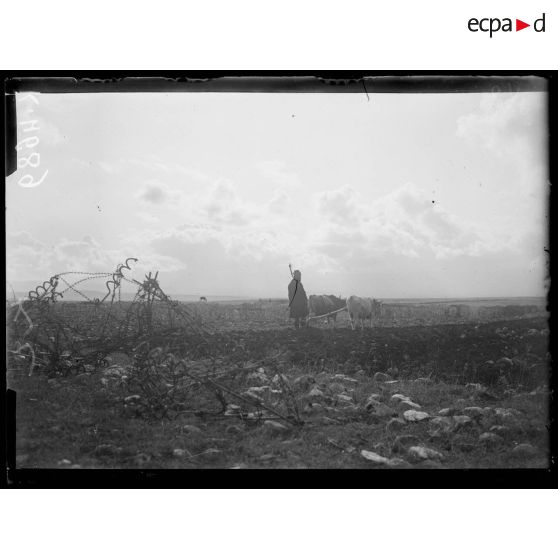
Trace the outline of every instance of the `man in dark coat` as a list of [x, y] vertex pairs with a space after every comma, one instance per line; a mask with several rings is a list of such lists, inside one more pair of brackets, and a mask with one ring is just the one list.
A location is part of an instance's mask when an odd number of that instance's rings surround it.
[[288, 287], [289, 306], [290, 312], [290, 318], [294, 318], [295, 322], [295, 328], [299, 328], [304, 324], [309, 313], [308, 303], [308, 299], [301, 281], [301, 273], [299, 270], [295, 270], [293, 274], [293, 278]]

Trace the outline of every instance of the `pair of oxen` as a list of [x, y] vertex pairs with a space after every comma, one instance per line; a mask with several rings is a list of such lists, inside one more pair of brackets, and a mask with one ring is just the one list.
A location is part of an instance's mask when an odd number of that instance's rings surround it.
[[366, 319], [370, 321], [370, 328], [374, 318], [378, 318], [381, 313], [382, 303], [376, 299], [370, 298], [365, 298], [352, 295], [345, 299], [332, 295], [310, 295], [309, 300], [309, 307], [311, 315], [309, 321], [321, 316], [327, 318], [328, 326], [332, 320], [334, 328], [335, 327], [337, 314], [344, 309], [348, 311], [352, 328], [353, 330], [360, 324], [363, 330]]

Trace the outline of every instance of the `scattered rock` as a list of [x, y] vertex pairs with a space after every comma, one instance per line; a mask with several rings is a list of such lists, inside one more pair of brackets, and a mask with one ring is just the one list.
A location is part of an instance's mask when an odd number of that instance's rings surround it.
[[134, 404], [138, 402], [141, 398], [141, 396], [136, 394], [137, 395], [132, 395], [125, 398], [124, 399], [124, 403], [127, 404]]
[[462, 409], [461, 413], [472, 418], [479, 418], [483, 416], [483, 409], [480, 407], [470, 406], [472, 407], [467, 407], [463, 409]]
[[288, 427], [281, 423], [276, 421], [270, 420], [265, 420], [263, 426], [264, 428], [274, 434], [285, 433], [289, 431], [289, 427]]
[[465, 386], [465, 388], [473, 391], [479, 391], [483, 389], [483, 388], [482, 384], [478, 383], [467, 383]]
[[484, 418], [485, 417], [491, 417], [496, 415], [495, 410], [491, 407], [484, 407], [482, 410]]
[[261, 461], [269, 461], [273, 460], [275, 456], [273, 454], [269, 453], [270, 454], [264, 454], [258, 457], [260, 458], [257, 458]]
[[401, 408], [405, 409], [409, 409], [420, 410], [421, 408], [422, 407], [418, 404], [410, 400], [406, 400], [404, 401], [400, 401], [399, 406]]
[[398, 394], [393, 394], [391, 397], [392, 400], [401, 402], [402, 401], [409, 401], [409, 397], [406, 396], [402, 394], [396, 393]]
[[389, 385], [397, 383], [399, 383], [399, 380], [388, 380], [390, 381], [385, 381], [384, 383]]
[[373, 393], [368, 396], [368, 400], [375, 399], [379, 399], [381, 398], [381, 394], [377, 393]]
[[424, 460], [435, 460], [433, 461], [441, 460], [444, 458], [443, 454], [437, 451], [427, 447], [423, 446], [413, 446], [408, 449], [408, 454], [410, 458], [417, 461]]
[[193, 425], [183, 425], [182, 427], [182, 431], [184, 434], [193, 435], [201, 434], [202, 430], [198, 427]]
[[240, 413], [241, 407], [237, 405], [232, 404], [228, 404], [225, 412], [225, 416], [235, 416], [239, 414]]
[[308, 397], [311, 398], [317, 399], [325, 397], [324, 396], [324, 394], [317, 386], [313, 388], [312, 389], [308, 394]]
[[503, 443], [504, 441], [502, 437], [492, 432], [483, 432], [479, 437], [479, 442], [485, 445], [490, 446], [497, 446]]
[[338, 394], [336, 397], [337, 401], [341, 402], [342, 403], [347, 403], [351, 404], [353, 403], [353, 399], [351, 396], [344, 394]]
[[176, 449], [174, 449], [172, 453], [174, 457], [183, 457], [187, 454], [186, 450], [178, 448]]
[[512, 455], [519, 457], [532, 457], [537, 455], [538, 453], [537, 449], [532, 445], [528, 443], [522, 443], [513, 448]]
[[407, 450], [407, 448], [418, 444], [420, 441], [418, 437], [413, 435], [401, 435], [396, 437], [393, 443], [393, 447], [392, 451], [401, 453]]
[[72, 464], [74, 465], [71, 465], [70, 469], [80, 469], [82, 468], [81, 465], [77, 464]]
[[421, 411], [412, 410], [408, 410], [403, 413], [404, 419], [410, 422], [419, 422], [430, 418], [430, 415], [428, 413]]
[[378, 372], [374, 374], [373, 379], [375, 382], [386, 382], [391, 380], [391, 377], [387, 374], [380, 372]]
[[232, 469], [247, 469], [249, 468], [248, 465], [247, 465], [243, 463], [239, 463], [239, 464], [234, 465], [229, 468]]
[[67, 466], [71, 465], [71, 461], [67, 459], [63, 459], [59, 461], [58, 460], [57, 466]]
[[516, 409], [510, 408], [494, 408], [495, 413], [495, 417], [503, 422], [510, 423], [512, 424], [516, 422], [519, 417], [521, 417], [521, 412]]
[[389, 459], [378, 454], [370, 451], [365, 450], [361, 450], [361, 454], [364, 458], [377, 464], [387, 464], [389, 461]]
[[457, 410], [453, 408], [444, 408], [439, 411], [438, 414], [440, 417], [444, 417], [453, 416], [455, 413], [456, 415]]
[[389, 432], [396, 432], [400, 431], [405, 427], [407, 423], [402, 419], [398, 418], [391, 418], [386, 425], [386, 431]]
[[335, 374], [334, 377], [336, 379], [347, 382], [352, 383], [359, 383], [357, 382], [359, 381], [354, 378], [352, 378], [343, 374]]

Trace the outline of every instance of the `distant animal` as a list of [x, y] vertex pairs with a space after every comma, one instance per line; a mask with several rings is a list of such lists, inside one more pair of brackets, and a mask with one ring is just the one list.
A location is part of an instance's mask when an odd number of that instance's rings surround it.
[[346, 303], [342, 298], [331, 295], [310, 295], [309, 302], [310, 313], [314, 316], [322, 316], [327, 314], [327, 322], [329, 327], [330, 319], [331, 319], [333, 323], [334, 329], [336, 324], [337, 313], [332, 313], [343, 308], [344, 308]]
[[370, 319], [370, 327], [372, 327], [372, 319], [381, 316], [381, 311], [382, 303], [376, 299], [368, 298], [364, 298], [353, 295], [347, 298], [346, 304], [350, 319], [352, 329], [354, 330], [360, 321], [362, 330], [364, 327], [364, 320]]
[[207, 300], [205, 296], [201, 296], [200, 298], [200, 302], [207, 302]]

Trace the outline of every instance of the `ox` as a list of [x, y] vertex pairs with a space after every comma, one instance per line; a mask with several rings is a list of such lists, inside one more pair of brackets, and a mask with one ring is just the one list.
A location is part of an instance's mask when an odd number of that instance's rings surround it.
[[327, 314], [327, 322], [329, 327], [330, 319], [331, 318], [333, 322], [333, 327], [335, 328], [337, 313], [332, 313], [345, 307], [345, 302], [342, 298], [331, 295], [311, 295], [309, 298], [309, 305], [310, 313], [316, 316], [322, 316]]
[[353, 295], [348, 297], [346, 303], [349, 314], [352, 329], [354, 330], [360, 319], [361, 328], [364, 329], [364, 320], [369, 319], [370, 321], [370, 327], [372, 327], [372, 319], [380, 316], [382, 303], [381, 302], [371, 298], [363, 298]]

